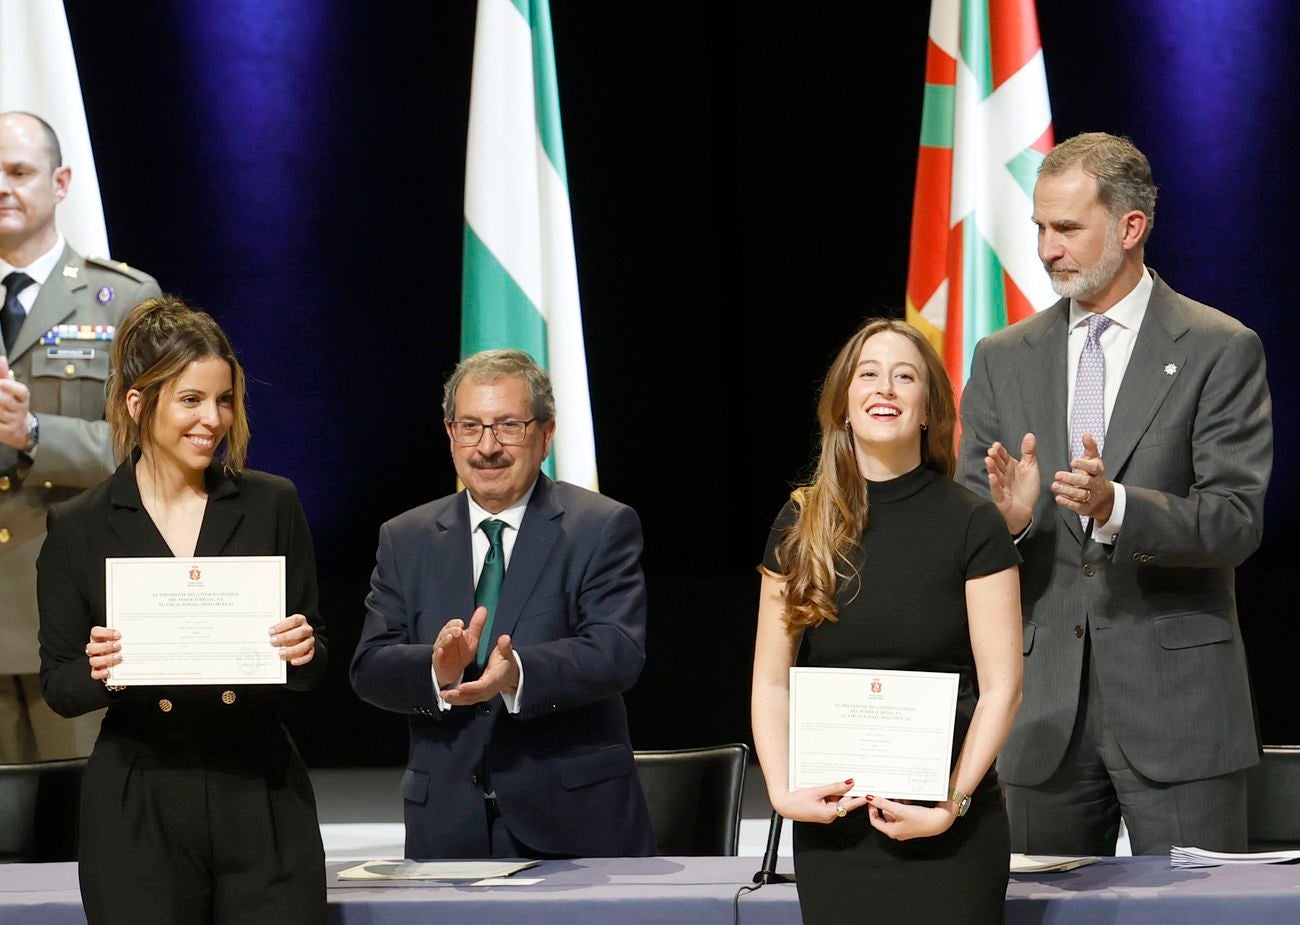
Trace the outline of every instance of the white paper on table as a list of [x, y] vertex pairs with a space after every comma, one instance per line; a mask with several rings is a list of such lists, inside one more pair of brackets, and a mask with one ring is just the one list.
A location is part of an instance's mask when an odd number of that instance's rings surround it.
[[[510, 877], [515, 873], [537, 866], [540, 861], [478, 860], [422, 861], [405, 859], [392, 861], [379, 860], [369, 861], [341, 871], [337, 875], [339, 880], [413, 880], [480, 881], [469, 885], [497, 885], [489, 882]], [[519, 885], [538, 883], [542, 878], [516, 881]]]
[[1237, 865], [1292, 863], [1300, 861], [1300, 850], [1285, 850], [1239, 853], [1219, 852], [1193, 847], [1172, 846], [1170, 852], [1172, 868], [1190, 868]]
[[284, 684], [287, 676], [286, 664], [270, 641], [269, 628], [285, 618], [285, 558], [281, 556], [105, 559], [107, 626], [121, 632], [121, 663], [111, 669], [109, 683], [123, 686]]
[[1021, 853], [1010, 853], [1009, 869], [1010, 875], [1023, 874], [1065, 872], [1095, 863], [1101, 859], [1096, 856], [1077, 856], [1069, 855], [1061, 856], [1029, 855]]
[[849, 795], [874, 795], [894, 799], [937, 801], [947, 800], [959, 675], [955, 673], [885, 670], [794, 667], [790, 669], [789, 784], [791, 790], [854, 779]]

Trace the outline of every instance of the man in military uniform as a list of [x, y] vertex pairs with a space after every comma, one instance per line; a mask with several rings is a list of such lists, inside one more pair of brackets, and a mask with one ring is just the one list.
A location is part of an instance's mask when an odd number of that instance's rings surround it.
[[104, 410], [104, 383], [113, 328], [133, 305], [161, 292], [154, 278], [117, 262], [80, 256], [56, 229], [55, 209], [68, 193], [72, 170], [62, 162], [57, 136], [49, 125], [31, 113], [0, 113], [0, 512], [0, 762], [43, 760], [88, 755], [101, 719], [97, 713], [71, 721], [56, 717], [41, 700], [38, 679], [36, 559], [44, 538], [48, 507], [106, 479], [115, 466]]

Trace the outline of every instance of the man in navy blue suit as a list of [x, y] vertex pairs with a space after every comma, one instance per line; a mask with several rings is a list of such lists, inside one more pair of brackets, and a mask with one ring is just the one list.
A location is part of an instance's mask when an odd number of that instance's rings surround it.
[[444, 389], [444, 418], [457, 473], [467, 489], [411, 510], [382, 525], [363, 632], [350, 669], [353, 686], [364, 701], [409, 716], [410, 751], [403, 783], [408, 858], [636, 856], [653, 854], [654, 841], [630, 746], [622, 694], [636, 682], [644, 662], [646, 599], [640, 556], [643, 536], [633, 509], [577, 486], [551, 480], [539, 471], [556, 428], [552, 389], [545, 372], [521, 351], [493, 349], [460, 362]]

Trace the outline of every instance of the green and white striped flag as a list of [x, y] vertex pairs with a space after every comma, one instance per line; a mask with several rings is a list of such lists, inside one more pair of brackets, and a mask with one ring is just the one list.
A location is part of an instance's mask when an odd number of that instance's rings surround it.
[[542, 467], [549, 475], [594, 490], [598, 488], [586, 362], [548, 0], [478, 0], [466, 167], [461, 356], [485, 349], [509, 347], [528, 351], [548, 371], [554, 387], [558, 422], [551, 454]]

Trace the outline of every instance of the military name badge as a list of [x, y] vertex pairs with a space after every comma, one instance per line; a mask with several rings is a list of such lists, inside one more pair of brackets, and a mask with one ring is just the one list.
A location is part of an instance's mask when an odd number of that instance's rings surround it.
[[88, 360], [93, 359], [96, 354], [95, 348], [75, 347], [48, 347], [46, 353], [47, 359]]
[[112, 325], [86, 325], [60, 324], [50, 329], [42, 336], [40, 343], [46, 346], [59, 344], [65, 341], [113, 341], [116, 328]]
[[106, 305], [112, 301], [115, 295], [113, 287], [106, 285], [100, 288], [96, 294], [96, 298], [99, 304]]

